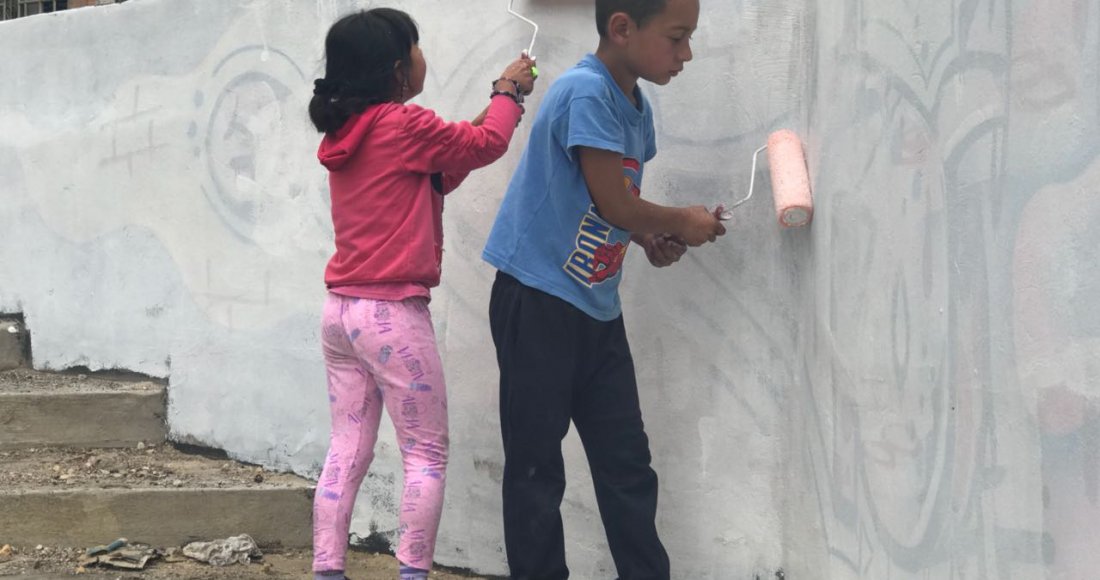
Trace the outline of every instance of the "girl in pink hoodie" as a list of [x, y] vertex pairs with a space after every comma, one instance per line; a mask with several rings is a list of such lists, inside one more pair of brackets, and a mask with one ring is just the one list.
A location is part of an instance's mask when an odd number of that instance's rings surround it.
[[380, 8], [347, 15], [332, 26], [326, 38], [326, 77], [317, 80], [309, 112], [315, 127], [325, 134], [317, 156], [329, 172], [336, 250], [327, 267], [324, 279], [329, 290], [323, 313], [322, 337], [332, 421], [330, 447], [314, 498], [314, 574], [328, 580], [344, 578], [348, 533], [356, 495], [372, 461], [383, 405], [394, 424], [404, 463], [404, 492], [401, 499], [398, 556], [402, 580], [425, 579], [431, 567], [442, 507], [448, 455], [446, 389], [428, 305], [431, 288], [439, 285], [442, 253], [442, 213], [444, 196], [458, 187], [469, 172], [501, 158], [523, 113], [522, 98], [534, 88], [533, 61], [524, 56], [509, 65], [492, 85], [489, 107], [473, 122], [447, 123], [428, 110], [406, 102], [422, 92], [426, 69], [415, 22], [400, 10]]

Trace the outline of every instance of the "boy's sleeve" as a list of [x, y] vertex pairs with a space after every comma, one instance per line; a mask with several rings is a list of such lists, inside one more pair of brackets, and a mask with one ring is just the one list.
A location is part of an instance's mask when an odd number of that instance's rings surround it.
[[625, 154], [625, 130], [612, 104], [608, 100], [593, 96], [581, 96], [573, 99], [569, 104], [569, 110], [561, 118], [559, 141], [564, 144], [566, 154], [571, 161], [575, 161], [574, 152], [575, 147], [586, 147]]

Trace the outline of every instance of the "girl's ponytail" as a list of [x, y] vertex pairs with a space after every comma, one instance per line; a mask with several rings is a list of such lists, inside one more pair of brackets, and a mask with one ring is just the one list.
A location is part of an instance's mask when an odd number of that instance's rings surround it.
[[309, 103], [309, 114], [312, 122], [319, 132], [326, 133], [335, 133], [353, 116], [360, 113], [372, 103], [367, 99], [356, 96], [349, 90], [343, 90], [336, 84], [324, 79], [317, 79], [315, 83], [314, 95]]

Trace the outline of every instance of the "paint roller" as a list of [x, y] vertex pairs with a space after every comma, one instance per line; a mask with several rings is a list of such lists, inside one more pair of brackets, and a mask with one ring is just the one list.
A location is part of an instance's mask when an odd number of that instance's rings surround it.
[[[537, 60], [535, 56], [533, 56], [533, 50], [539, 30], [538, 24], [514, 10], [514, 4], [515, 0], [509, 0], [508, 13], [533, 27], [534, 31], [529, 48], [523, 52], [523, 55], [533, 60]], [[531, 70], [533, 78], [538, 78], [538, 68], [533, 66]]]
[[813, 220], [813, 204], [806, 162], [801, 141], [792, 130], [780, 130], [771, 134], [766, 145], [756, 150], [753, 156], [752, 169], [748, 195], [743, 199], [730, 206], [719, 206], [714, 213], [721, 220], [730, 220], [733, 216], [732, 210], [750, 200], [753, 195], [758, 155], [766, 149], [771, 174], [774, 204], [779, 223], [783, 228], [796, 228], [806, 226]]

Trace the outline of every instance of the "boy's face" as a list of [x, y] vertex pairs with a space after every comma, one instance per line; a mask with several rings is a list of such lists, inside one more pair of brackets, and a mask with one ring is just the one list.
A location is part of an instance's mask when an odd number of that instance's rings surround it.
[[659, 85], [665, 85], [684, 68], [684, 64], [693, 58], [690, 44], [691, 36], [697, 28], [700, 11], [699, 0], [668, 0], [664, 11], [647, 22], [644, 27], [633, 29], [627, 44], [628, 61], [634, 73], [640, 78]]

